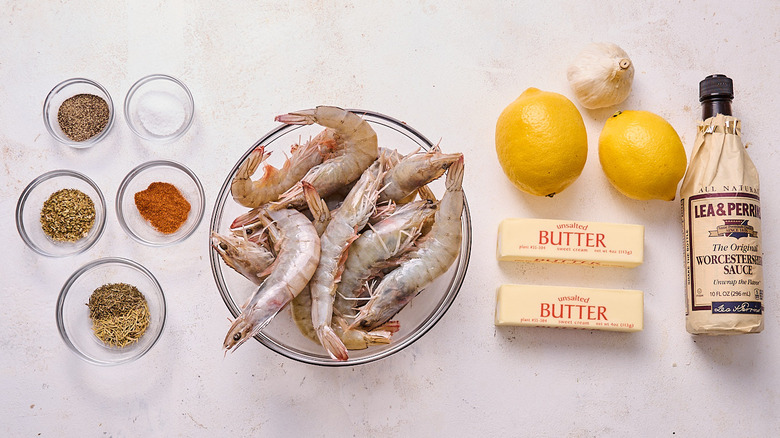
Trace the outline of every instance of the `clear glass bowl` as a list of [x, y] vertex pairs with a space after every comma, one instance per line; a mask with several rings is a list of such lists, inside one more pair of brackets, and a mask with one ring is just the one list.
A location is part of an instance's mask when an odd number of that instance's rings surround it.
[[[165, 160], [158, 160], [142, 164], [130, 171], [120, 184], [116, 198], [116, 213], [120, 225], [130, 237], [139, 242], [151, 246], [167, 246], [183, 241], [191, 235], [202, 221], [205, 208], [205, 197], [203, 188], [197, 176], [187, 167], [177, 162]], [[135, 204], [135, 194], [148, 188], [152, 182], [166, 182], [174, 185], [190, 204], [191, 208], [187, 219], [175, 233], [165, 234], [154, 228], [147, 220], [142, 217]]]
[[[151, 272], [137, 262], [121, 258], [102, 258], [87, 264], [74, 272], [64, 285], [58, 297], [56, 308], [56, 321], [61, 336], [68, 347], [80, 357], [88, 362], [99, 365], [116, 365], [133, 361], [143, 356], [155, 345], [163, 330], [166, 319], [166, 301], [161, 286]], [[150, 315], [150, 322], [145, 332], [137, 342], [121, 348], [107, 345], [94, 335], [87, 304], [92, 293], [99, 287], [111, 283], [125, 283], [135, 286], [144, 296], [148, 304]]]
[[[442, 318], [456, 298], [465, 276], [471, 251], [471, 223], [469, 210], [466, 202], [462, 218], [462, 242], [458, 257], [449, 270], [430, 284], [403, 309], [394, 319], [400, 322], [401, 330], [394, 334], [390, 344], [370, 347], [364, 350], [350, 350], [348, 361], [338, 361], [331, 359], [320, 345], [302, 335], [292, 319], [289, 306], [282, 310], [256, 338], [261, 344], [288, 358], [305, 363], [324, 366], [349, 366], [372, 362], [389, 356], [407, 347], [424, 335]], [[234, 201], [230, 193], [230, 184], [239, 166], [257, 146], [264, 145], [266, 149], [274, 152], [268, 161], [279, 168], [291, 145], [307, 140], [324, 129], [317, 125], [281, 125], [264, 136], [241, 156], [227, 176], [218, 195], [211, 219], [210, 231], [225, 234], [234, 218], [248, 210]], [[352, 109], [351, 111], [364, 117], [377, 133], [380, 146], [393, 148], [404, 154], [420, 149], [429, 150], [434, 145], [419, 132], [402, 122], [376, 112]], [[240, 313], [239, 303], [244, 303], [257, 287], [226, 265], [212, 248], [209, 255], [212, 271], [219, 291], [231, 315], [236, 318]], [[444, 177], [429, 185], [439, 197], [444, 191]]]
[[[103, 86], [96, 82], [85, 78], [73, 78], [64, 81], [58, 84], [50, 91], [45, 100], [43, 108], [43, 117], [45, 125], [49, 133], [59, 142], [76, 148], [87, 148], [93, 146], [107, 136], [113, 125], [115, 112], [113, 102], [109, 93]], [[109, 111], [109, 118], [107, 124], [100, 133], [84, 141], [73, 141], [64, 133], [58, 122], [58, 112], [60, 107], [65, 100], [79, 94], [91, 94], [100, 97], [107, 103]]]
[[153, 74], [140, 79], [131, 87], [126, 96], [124, 104], [125, 119], [131, 130], [139, 137], [146, 140], [161, 143], [171, 142], [183, 136], [191, 126], [194, 116], [194, 101], [190, 91], [183, 82], [171, 76], [160, 74]]
[[[43, 174], [33, 180], [22, 192], [16, 206], [16, 227], [23, 241], [34, 251], [39, 254], [50, 257], [65, 257], [85, 252], [95, 244], [103, 234], [106, 218], [106, 206], [104, 196], [96, 183], [85, 175], [71, 170], [55, 170]], [[96, 214], [94, 224], [85, 237], [75, 242], [57, 241], [45, 234], [41, 226], [40, 217], [44, 202], [54, 193], [62, 189], [77, 189], [90, 197], [94, 204]]]

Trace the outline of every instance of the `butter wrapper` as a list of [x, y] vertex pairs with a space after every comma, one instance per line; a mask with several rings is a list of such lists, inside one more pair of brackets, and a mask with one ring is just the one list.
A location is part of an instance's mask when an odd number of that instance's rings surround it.
[[635, 267], [643, 263], [644, 251], [644, 227], [640, 225], [528, 218], [512, 218], [503, 220], [498, 227], [497, 256], [498, 261], [517, 261], [566, 264], [592, 266]]
[[641, 331], [643, 327], [643, 292], [638, 290], [599, 289], [589, 288], [546, 286], [520, 285], [505, 284], [500, 286], [497, 292], [495, 315], [495, 326], [506, 326], [549, 327], [632, 332]]

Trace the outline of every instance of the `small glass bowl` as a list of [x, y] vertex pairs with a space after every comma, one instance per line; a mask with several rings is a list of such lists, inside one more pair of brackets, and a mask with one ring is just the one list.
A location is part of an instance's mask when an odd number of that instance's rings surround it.
[[[72, 78], [59, 83], [50, 91], [45, 100], [43, 108], [43, 120], [48, 131], [58, 142], [77, 148], [87, 148], [93, 146], [107, 136], [114, 123], [114, 106], [110, 95], [106, 89], [97, 82], [84, 78]], [[109, 111], [109, 118], [107, 124], [100, 133], [88, 139], [81, 141], [75, 141], [69, 138], [63, 131], [58, 122], [58, 110], [65, 100], [80, 94], [91, 94], [100, 97], [107, 103]]]
[[[43, 174], [33, 180], [23, 191], [17, 203], [16, 212], [16, 226], [21, 237], [28, 247], [39, 254], [50, 257], [65, 257], [85, 252], [95, 244], [103, 234], [106, 218], [106, 206], [104, 197], [101, 191], [94, 181], [81, 173], [69, 170], [55, 170]], [[86, 236], [76, 242], [60, 241], [54, 240], [44, 233], [40, 220], [40, 215], [45, 201], [54, 193], [62, 189], [77, 189], [90, 197], [94, 204], [96, 214], [94, 224]]]
[[[102, 258], [87, 264], [72, 274], [63, 287], [59, 295], [56, 308], [56, 320], [61, 337], [71, 350], [88, 362], [99, 365], [115, 365], [130, 362], [139, 358], [149, 351], [159, 339], [166, 321], [166, 301], [161, 286], [151, 272], [141, 265], [131, 260], [120, 258]], [[120, 348], [109, 346], [96, 337], [93, 332], [87, 304], [92, 293], [101, 286], [110, 283], [125, 283], [136, 287], [144, 296], [147, 302], [150, 314], [150, 322], [145, 332], [137, 342]]]
[[[120, 225], [131, 238], [143, 244], [151, 246], [167, 246], [183, 241], [193, 233], [200, 223], [203, 217], [205, 208], [205, 195], [201, 183], [195, 174], [187, 167], [177, 162], [164, 160], [158, 160], [142, 164], [135, 168], [124, 178], [119, 187], [116, 199], [116, 212]], [[143, 218], [135, 204], [135, 194], [147, 189], [152, 182], [166, 182], [174, 185], [191, 205], [190, 211], [186, 221], [173, 233], [165, 234], [153, 227], [150, 222]]]
[[177, 79], [167, 75], [155, 74], [141, 78], [130, 88], [125, 99], [124, 106], [125, 119], [131, 130], [142, 139], [161, 143], [172, 142], [185, 134], [192, 124], [194, 113], [194, 101], [192, 95], [186, 85]]

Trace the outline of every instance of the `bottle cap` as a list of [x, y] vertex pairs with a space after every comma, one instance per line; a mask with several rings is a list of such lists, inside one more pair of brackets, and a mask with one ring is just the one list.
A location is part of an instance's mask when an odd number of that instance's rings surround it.
[[702, 102], [709, 99], [724, 99], [733, 100], [734, 96], [733, 89], [733, 81], [725, 75], [719, 74], [714, 74], [707, 77], [699, 83], [699, 101]]

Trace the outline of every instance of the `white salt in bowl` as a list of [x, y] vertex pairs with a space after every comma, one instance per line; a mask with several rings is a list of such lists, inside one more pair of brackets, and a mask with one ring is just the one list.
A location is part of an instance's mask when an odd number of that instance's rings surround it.
[[139, 137], [145, 140], [161, 143], [172, 142], [185, 134], [193, 122], [194, 110], [194, 101], [192, 95], [186, 85], [179, 80], [171, 76], [160, 74], [153, 74], [140, 79], [130, 88], [125, 99], [124, 106], [125, 119], [131, 130]]

